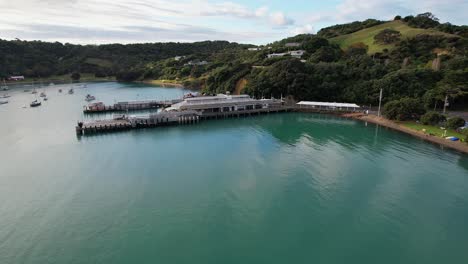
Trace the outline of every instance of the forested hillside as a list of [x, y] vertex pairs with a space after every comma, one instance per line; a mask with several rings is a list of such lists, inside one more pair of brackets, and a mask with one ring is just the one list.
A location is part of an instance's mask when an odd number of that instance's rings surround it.
[[[257, 97], [266, 96], [291, 96], [298, 100], [348, 101], [363, 104], [377, 104], [380, 89], [384, 89], [384, 102], [408, 97], [417, 99], [428, 108], [442, 107], [444, 98], [448, 95], [452, 107], [466, 107], [468, 103], [468, 27], [440, 23], [430, 12], [418, 15], [402, 18], [397, 15], [393, 21], [369, 20], [334, 26], [320, 30], [316, 35], [309, 34], [296, 36], [250, 50], [253, 46], [221, 41], [190, 43], [151, 43], [147, 44], [84, 46], [67, 44], [19, 41], [0, 41], [0, 75], [4, 77], [15, 74], [38, 78], [76, 72], [94, 74], [98, 76], [115, 76], [122, 81], [149, 80], [168, 80], [199, 88], [208, 93], [243, 91]], [[287, 53], [295, 50], [305, 50], [304, 54], [294, 57]], [[275, 57], [267, 58], [272, 53], [286, 53]]]

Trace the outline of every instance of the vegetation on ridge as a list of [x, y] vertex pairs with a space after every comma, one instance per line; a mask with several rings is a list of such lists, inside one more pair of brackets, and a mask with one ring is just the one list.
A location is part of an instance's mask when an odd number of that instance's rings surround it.
[[[290, 96], [298, 100], [343, 101], [375, 106], [378, 102], [380, 89], [384, 91], [384, 103], [405, 98], [431, 110], [442, 109], [446, 95], [452, 107], [465, 108], [468, 101], [468, 51], [467, 26], [457, 26], [449, 24], [440, 24], [432, 14], [426, 13], [415, 16], [396, 17], [394, 21], [369, 20], [324, 28], [317, 35], [309, 34], [299, 35], [249, 50], [254, 45], [245, 45], [223, 41], [209, 41], [193, 43], [153, 43], [124, 45], [116, 44], [95, 46], [13, 40], [13, 41], [0, 40], [0, 78], [15, 75], [39, 78], [55, 75], [78, 73], [82, 76], [93, 74], [97, 77], [113, 76], [120, 81], [145, 81], [166, 80], [192, 87], [200, 87], [205, 93], [234, 92], [242, 79], [242, 91], [257, 97], [271, 97]], [[302, 49], [304, 54], [294, 57], [289, 52]], [[279, 53], [285, 55], [268, 58], [271, 53]]]

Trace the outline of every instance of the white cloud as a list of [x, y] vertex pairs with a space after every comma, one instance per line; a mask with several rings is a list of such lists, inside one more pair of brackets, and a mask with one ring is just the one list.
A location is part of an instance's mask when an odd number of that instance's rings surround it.
[[293, 35], [306, 34], [311, 34], [315, 33], [314, 27], [310, 24], [307, 24], [302, 26], [294, 28], [291, 32]]
[[270, 15], [270, 20], [273, 25], [280, 26], [288, 26], [294, 24], [294, 20], [291, 19], [287, 17], [286, 16], [283, 12], [275, 12], [271, 14]]
[[[210, 0], [184, 0], [180, 1], [160, 0], [73, 0], [66, 1], [57, 0], [0, 0], [1, 11], [0, 22], [0, 31], [3, 38], [39, 39], [46, 40], [72, 41], [81, 40], [80, 42], [99, 41], [98, 37], [92, 32], [105, 32], [109, 38], [104, 41], [120, 42], [165, 41], [194, 41], [203, 39], [224, 39], [234, 41], [252, 42], [252, 40], [277, 35], [277, 25], [285, 26], [291, 24], [291, 20], [282, 13], [271, 13], [267, 7], [263, 6], [256, 9], [232, 2], [214, 2]], [[243, 28], [231, 28], [232, 19], [239, 24], [244, 24], [252, 23], [254, 30]], [[141, 32], [134, 32], [136, 27], [158, 29]], [[62, 30], [74, 28], [77, 32], [60, 32]], [[121, 32], [122, 39], [113, 32]], [[202, 28], [202, 33], [194, 33]]]
[[336, 18], [340, 21], [357, 20], [355, 19], [361, 20], [369, 18], [390, 19], [400, 12], [408, 12], [404, 5], [401, 1], [389, 0], [346, 0], [337, 6]]
[[255, 11], [255, 15], [258, 17], [263, 17], [267, 16], [269, 10], [268, 7], [264, 6], [259, 8]]

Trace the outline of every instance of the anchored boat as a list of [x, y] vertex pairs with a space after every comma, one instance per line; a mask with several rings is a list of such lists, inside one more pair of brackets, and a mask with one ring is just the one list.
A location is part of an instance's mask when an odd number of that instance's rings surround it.
[[5, 79], [3, 79], [3, 83], [2, 87], [1, 87], [3, 91], [9, 90], [8, 86], [6, 84]]
[[89, 102], [95, 100], [96, 100], [95, 96], [93, 96], [89, 94], [87, 94], [85, 98], [85, 100]]
[[30, 103], [30, 107], [37, 107], [41, 105], [41, 102], [36, 99], [35, 101], [34, 99], [34, 101]]

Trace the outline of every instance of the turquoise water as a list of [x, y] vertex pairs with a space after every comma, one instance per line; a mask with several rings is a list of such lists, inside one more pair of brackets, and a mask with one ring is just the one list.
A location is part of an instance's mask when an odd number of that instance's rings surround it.
[[384, 128], [355, 121], [322, 115], [292, 113], [267, 115], [242, 119], [212, 120], [191, 126], [169, 127], [129, 131], [76, 138], [74, 130], [76, 121], [85, 118], [81, 112], [85, 93], [90, 93], [108, 103], [118, 100], [180, 97], [184, 91], [177, 88], [163, 88], [113, 83], [88, 84], [87, 89], [77, 89], [74, 95], [56, 93], [59, 86], [48, 88], [49, 101], [39, 108], [21, 108], [34, 98], [20, 89], [11, 92], [10, 104], [0, 106], [0, 263], [322, 263], [468, 263], [468, 157]]

